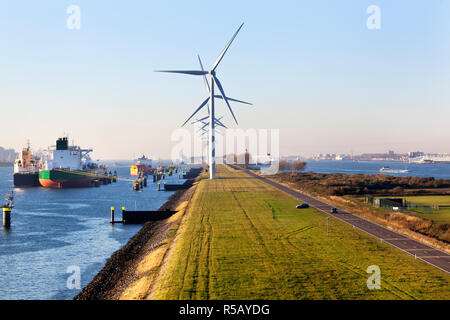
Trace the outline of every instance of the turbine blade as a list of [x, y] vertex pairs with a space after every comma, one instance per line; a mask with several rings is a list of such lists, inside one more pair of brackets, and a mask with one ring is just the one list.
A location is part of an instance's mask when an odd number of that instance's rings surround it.
[[209, 115], [204, 117], [200, 119], [198, 120], [201, 121], [205, 120], [209, 118]]
[[207, 104], [210, 98], [211, 97], [209, 97], [204, 100], [204, 101], [195, 111], [183, 124], [182, 127], [199, 111]]
[[209, 73], [205, 71], [191, 70], [155, 70], [154, 72], [172, 73], [184, 74], [193, 75], [205, 75]]
[[219, 126], [224, 128], [227, 129], [227, 127], [219, 121], [215, 121], [215, 123]]
[[191, 124], [195, 124], [199, 122], [201, 122], [201, 120], [197, 119], [196, 120], [191, 122]]
[[[241, 100], [235, 99], [228, 97], [226, 98], [230, 101], [246, 104], [249, 105], [253, 105], [252, 103], [246, 102]], [[223, 99], [224, 98], [220, 95], [215, 95], [214, 97], [219, 99]]]
[[212, 71], [216, 71], [215, 70], [223, 58], [223, 57], [227, 51], [231, 44], [234, 40], [240, 30], [244, 24], [243, 22], [241, 25], [235, 33], [224, 49], [223, 49], [221, 53], [217, 59], [212, 69]]
[[[208, 83], [206, 75], [204, 73], [203, 77], [205, 85], [207, 89], [207, 93], [210, 94], [210, 90], [209, 83]], [[201, 70], [204, 72], [205, 71], [200, 57], [198, 54], [198, 59], [200, 64]], [[210, 112], [210, 108], [208, 103], [207, 107], [208, 111], [208, 115]]]
[[[209, 84], [207, 80], [206, 74], [203, 75], [205, 85], [208, 91], [208, 93], [210, 93], [210, 89]], [[200, 56], [198, 54], [198, 58], [200, 65], [202, 71], [205, 72]]]
[[216, 123], [225, 128], [225, 129], [229, 129], [218, 119], [216, 119]]
[[197, 133], [201, 131], [204, 131], [202, 132], [207, 131], [204, 127], [202, 127], [198, 129], [197, 132]]
[[217, 86], [223, 97], [236, 123], [237, 125], [238, 123], [238, 122], [235, 116], [229, 103], [225, 93], [221, 84], [217, 77], [214, 75], [213, 77], [214, 81], [217, 85]]

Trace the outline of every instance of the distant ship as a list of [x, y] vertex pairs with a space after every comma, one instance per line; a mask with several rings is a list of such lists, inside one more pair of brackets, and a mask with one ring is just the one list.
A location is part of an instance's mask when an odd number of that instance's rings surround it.
[[33, 187], [40, 186], [39, 177], [39, 157], [34, 156], [31, 151], [29, 143], [26, 148], [23, 148], [22, 152], [19, 154], [14, 163], [14, 170], [13, 179], [15, 187]]
[[56, 146], [48, 148], [46, 158], [39, 172], [39, 181], [42, 186], [48, 188], [57, 188], [88, 187], [94, 186], [94, 180], [98, 179], [100, 175], [107, 173], [107, 168], [100, 166], [93, 162], [89, 156], [93, 149], [82, 149], [78, 146], [69, 146], [68, 137], [57, 139]]
[[139, 176], [140, 172], [144, 175], [148, 175], [149, 174], [153, 171], [152, 166], [152, 160], [143, 155], [141, 158], [137, 159], [136, 164], [132, 165], [130, 169], [130, 175], [133, 176]]
[[398, 170], [392, 169], [388, 166], [386, 166], [382, 167], [379, 171], [381, 172], [390, 173], [407, 173], [410, 172], [406, 169], [402, 169]]

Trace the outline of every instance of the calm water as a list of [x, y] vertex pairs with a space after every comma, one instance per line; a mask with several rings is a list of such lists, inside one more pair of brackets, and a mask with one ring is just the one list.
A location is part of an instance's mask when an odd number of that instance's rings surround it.
[[[71, 273], [66, 273], [68, 267], [77, 266], [81, 269], [81, 287], [87, 285], [100, 270], [113, 252], [119, 249], [140, 229], [140, 225], [124, 225], [120, 224], [110, 225], [110, 206], [116, 207], [116, 220], [121, 217], [120, 208], [124, 206], [131, 209], [145, 210], [156, 210], [165, 202], [173, 192], [157, 192], [157, 185], [149, 181], [148, 187], [141, 192], [133, 192], [131, 182], [119, 181], [117, 183], [96, 188], [70, 189], [57, 190], [40, 188], [15, 189], [15, 206], [12, 212], [12, 226], [9, 231], [3, 230], [0, 236], [0, 294], [2, 299], [72, 299], [80, 290], [68, 290], [66, 283]], [[0, 167], [0, 202], [3, 203], [3, 197], [13, 186], [12, 167]], [[119, 177], [129, 177], [129, 166], [111, 167], [111, 170], [117, 170]], [[167, 177], [166, 182], [181, 183], [177, 176]]]
[[305, 171], [311, 171], [321, 173], [335, 173], [358, 174], [380, 174], [379, 170], [384, 166], [388, 166], [392, 169], [398, 170], [401, 169], [408, 169], [409, 173], [381, 173], [398, 176], [408, 176], [431, 177], [446, 179], [450, 179], [450, 164], [411, 164], [399, 162], [379, 161], [362, 161], [358, 162], [348, 161], [328, 161], [324, 160], [322, 161], [307, 161], [307, 166], [305, 167]]
[[[154, 210], [160, 207], [173, 192], [157, 192], [157, 184], [149, 183], [149, 187], [142, 192], [133, 192], [130, 182], [119, 181], [118, 183], [96, 188], [55, 190], [39, 188], [15, 189], [15, 207], [12, 213], [12, 229], [0, 233], [0, 292], [2, 299], [72, 299], [80, 290], [68, 290], [66, 284], [69, 273], [66, 273], [68, 266], [78, 266], [81, 271], [81, 287], [87, 285], [100, 270], [112, 253], [120, 248], [139, 230], [141, 226], [117, 224], [113, 226], [109, 225], [110, 206], [143, 209]], [[389, 166], [394, 169], [408, 169], [410, 173], [393, 175], [430, 177], [450, 179], [450, 164], [407, 164], [396, 162], [309, 161], [305, 170], [326, 173], [338, 172], [352, 174], [377, 174], [382, 166]], [[12, 185], [12, 167], [0, 167], [0, 201]], [[129, 177], [129, 165], [110, 168], [117, 170], [120, 177]], [[178, 181], [177, 176], [168, 177], [167, 181]]]

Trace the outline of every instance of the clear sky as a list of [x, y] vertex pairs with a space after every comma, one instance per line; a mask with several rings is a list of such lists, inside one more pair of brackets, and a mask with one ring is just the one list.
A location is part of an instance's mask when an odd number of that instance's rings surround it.
[[[169, 157], [172, 146], [170, 135], [193, 111], [205, 97], [205, 88], [200, 77], [154, 73], [155, 69], [198, 69], [196, 54], [202, 55], [206, 67], [210, 67], [240, 23], [246, 23], [219, 67], [218, 74], [229, 96], [254, 102], [254, 106], [233, 105], [241, 128], [280, 128], [281, 154], [347, 153], [380, 152], [390, 149], [400, 152], [418, 150], [450, 153], [450, 2], [446, 0], [414, 1], [407, 0], [223, 1], [180, 1], [42, 0], [38, 1], [0, 0], [0, 95], [1, 121], [0, 146], [20, 149], [29, 138], [35, 147], [47, 147], [65, 132], [83, 147], [94, 147], [96, 157], [107, 159], [127, 159], [144, 152], [150, 156]], [[67, 7], [77, 4], [81, 10], [81, 30], [71, 30], [66, 27]], [[381, 30], [369, 30], [366, 26], [368, 5], [378, 5], [381, 10]], [[233, 121], [221, 102], [217, 111], [231, 127]]]

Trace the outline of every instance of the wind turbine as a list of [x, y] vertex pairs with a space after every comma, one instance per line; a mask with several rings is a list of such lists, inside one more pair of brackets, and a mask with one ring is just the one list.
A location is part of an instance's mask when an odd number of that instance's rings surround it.
[[[209, 146], [209, 142], [207, 138], [206, 134], [210, 133], [209, 132], [207, 125], [209, 125], [209, 122], [205, 122], [205, 124], [197, 130], [197, 133], [200, 133], [201, 131], [200, 138], [203, 141], [207, 140], [206, 141], [206, 145], [207, 153], [208, 154]], [[224, 134], [219, 131], [217, 129], [215, 133], [221, 134], [219, 135], [224, 136], [222, 135]], [[224, 128], [228, 128], [222, 124], [218, 125], [219, 126]], [[203, 146], [202, 148], [202, 160], [203, 158]], [[208, 155], [207, 155], [207, 159], [209, 159]]]
[[[209, 125], [209, 121], [207, 121], [205, 120], [209, 118], [209, 114], [208, 116], [201, 119], [197, 119], [197, 120], [192, 122], [192, 124], [194, 124], [199, 123], [204, 125], [200, 128], [203, 129]], [[222, 127], [226, 129], [227, 129], [227, 125], [226, 127], [221, 121], [222, 117], [219, 118], [214, 118], [215, 125], [220, 126], [218, 127]]]
[[[241, 29], [243, 25], [243, 22], [233, 36], [219, 55], [210, 71], [204, 71], [200, 58], [199, 59], [202, 70], [159, 70], [155, 72], [162, 72], [184, 74], [199, 76], [203, 76], [208, 90], [209, 95], [194, 112], [183, 124], [182, 127], [209, 102], [210, 103], [209, 118], [209, 163], [210, 179], [215, 179], [215, 127], [216, 123], [215, 118], [215, 98], [222, 99], [224, 100], [228, 108], [236, 123], [239, 124], [230, 106], [229, 101], [233, 101], [248, 104], [250, 103], [234, 99], [228, 98], [225, 93], [222, 85], [216, 75], [216, 70], [230, 46]], [[214, 95], [215, 84], [220, 92], [220, 95]], [[210, 82], [209, 85], [206, 77], [208, 74], [210, 78]]]

